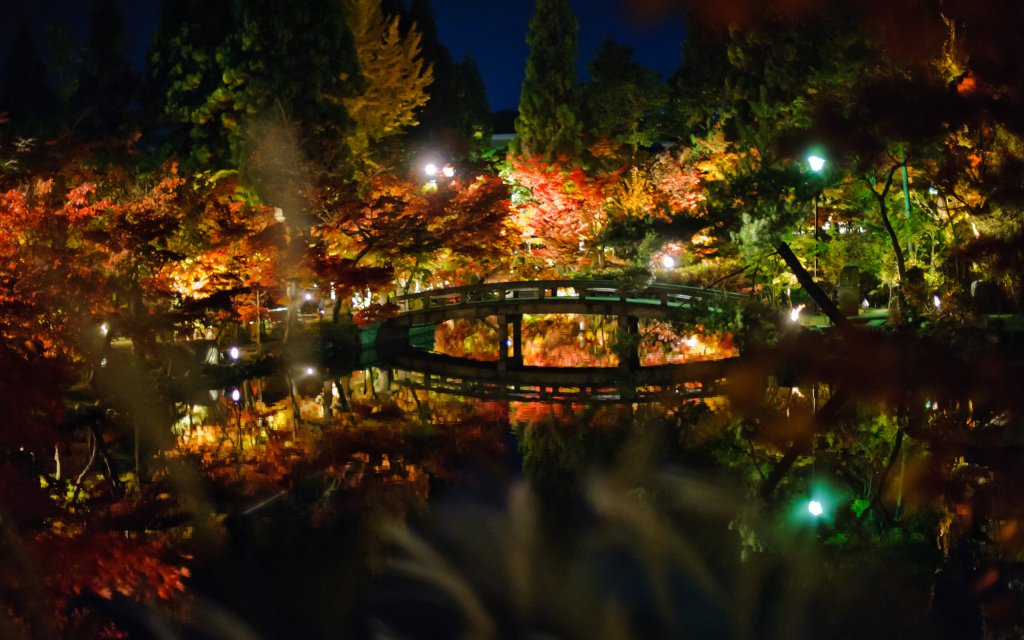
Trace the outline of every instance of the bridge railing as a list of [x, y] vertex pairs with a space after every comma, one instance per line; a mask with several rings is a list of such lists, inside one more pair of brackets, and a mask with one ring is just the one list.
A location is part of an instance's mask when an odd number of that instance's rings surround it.
[[487, 283], [442, 289], [436, 289], [400, 296], [396, 300], [400, 313], [404, 313], [450, 307], [501, 302], [508, 300], [527, 301], [544, 300], [607, 301], [657, 305], [666, 307], [706, 305], [714, 301], [743, 298], [738, 294], [687, 286], [656, 283], [639, 288], [631, 284], [613, 281], [587, 280], [545, 280], [535, 281]]

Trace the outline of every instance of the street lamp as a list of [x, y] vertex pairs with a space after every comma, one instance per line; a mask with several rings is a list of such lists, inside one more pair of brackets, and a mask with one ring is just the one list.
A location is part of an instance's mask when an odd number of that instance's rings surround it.
[[[807, 161], [809, 166], [814, 173], [821, 173], [826, 163], [825, 159], [819, 155], [812, 154], [807, 157]], [[819, 240], [819, 194], [816, 192], [814, 200], [814, 237], [816, 245]], [[816, 280], [818, 276], [818, 263], [817, 246], [815, 247], [815, 251], [813, 267], [813, 276]]]

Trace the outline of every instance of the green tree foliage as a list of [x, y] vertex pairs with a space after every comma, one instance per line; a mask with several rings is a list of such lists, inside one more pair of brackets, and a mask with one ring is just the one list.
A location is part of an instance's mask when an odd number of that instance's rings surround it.
[[73, 114], [81, 132], [88, 136], [103, 136], [125, 132], [129, 124], [129, 112], [138, 91], [138, 79], [132, 67], [129, 55], [129, 43], [123, 14], [116, 0], [92, 0], [89, 4], [88, 31], [76, 91], [72, 99]]
[[220, 128], [219, 137], [227, 142], [200, 152], [199, 163], [221, 166], [245, 162], [262, 124], [275, 122], [288, 131], [305, 157], [327, 168], [335, 167], [342, 161], [338, 144], [347, 121], [343, 107], [324, 96], [348, 96], [356, 69], [351, 36], [346, 28], [341, 5], [333, 0], [304, 0], [285, 4], [268, 0], [251, 0], [240, 4], [238, 23], [216, 55], [221, 74], [221, 83], [189, 117], [195, 124]]
[[548, 162], [559, 157], [578, 158], [581, 150], [581, 127], [577, 114], [577, 86], [575, 64], [578, 53], [578, 22], [571, 10], [567, 0], [537, 0], [535, 11], [531, 19], [526, 39], [530, 49], [521, 95], [518, 117], [515, 124], [516, 136], [511, 151], [516, 156], [540, 156]]
[[146, 101], [147, 115], [158, 126], [168, 126], [168, 146], [172, 152], [197, 161], [228, 156], [227, 141], [220, 134], [219, 123], [204, 110], [208, 98], [220, 85], [222, 72], [217, 59], [217, 53], [235, 26], [234, 6], [231, 0], [164, 0], [161, 4], [161, 18], [150, 50]]
[[656, 71], [636, 64], [633, 59], [634, 48], [618, 44], [608, 38], [587, 67], [594, 82], [585, 86], [583, 91], [586, 108], [586, 128], [588, 135], [611, 142], [617, 146], [628, 146], [634, 153], [638, 147], [650, 145], [657, 140], [661, 126], [661, 109], [667, 99], [666, 87]]

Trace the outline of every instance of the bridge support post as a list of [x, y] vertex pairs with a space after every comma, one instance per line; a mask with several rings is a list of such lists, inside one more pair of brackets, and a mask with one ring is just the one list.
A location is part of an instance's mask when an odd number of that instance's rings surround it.
[[522, 326], [523, 314], [511, 314], [509, 317], [512, 327], [512, 353], [510, 359], [512, 366], [517, 367], [522, 367], [523, 363], [522, 332]]
[[[498, 367], [499, 371], [507, 371], [509, 367], [521, 367], [523, 362], [522, 347], [522, 314], [496, 315], [498, 330], [499, 354]], [[509, 334], [509, 323], [512, 327], [511, 338]]]
[[497, 365], [499, 371], [507, 371], [509, 363], [508, 334], [508, 316], [503, 314], [496, 316], [498, 331], [498, 349], [499, 357]]
[[620, 368], [626, 369], [632, 371], [640, 368], [639, 347], [640, 336], [639, 335], [639, 319], [635, 317], [624, 315], [618, 316], [618, 327], [620, 334], [620, 343], [622, 346], [622, 351], [620, 351]]

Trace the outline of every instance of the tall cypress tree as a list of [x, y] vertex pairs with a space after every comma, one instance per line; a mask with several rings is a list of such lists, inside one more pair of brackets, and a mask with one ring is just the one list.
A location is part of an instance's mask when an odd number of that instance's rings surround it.
[[522, 156], [540, 156], [549, 161], [561, 156], [576, 158], [581, 154], [581, 128], [576, 114], [577, 90], [575, 63], [578, 53], [578, 22], [571, 10], [567, 0], [537, 0], [535, 12], [530, 22], [526, 39], [530, 49], [522, 89], [512, 153]]

